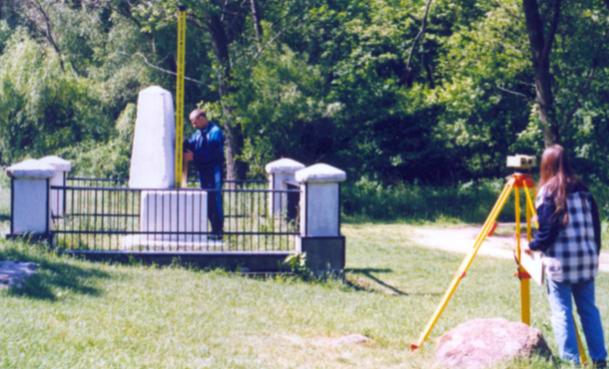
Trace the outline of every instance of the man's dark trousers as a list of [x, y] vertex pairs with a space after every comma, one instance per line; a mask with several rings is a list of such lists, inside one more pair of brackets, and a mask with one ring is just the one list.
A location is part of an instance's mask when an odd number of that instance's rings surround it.
[[201, 188], [208, 191], [207, 202], [208, 200], [208, 217], [210, 221], [213, 234], [218, 238], [222, 238], [224, 221], [222, 194], [222, 165], [210, 165], [199, 167], [200, 184]]

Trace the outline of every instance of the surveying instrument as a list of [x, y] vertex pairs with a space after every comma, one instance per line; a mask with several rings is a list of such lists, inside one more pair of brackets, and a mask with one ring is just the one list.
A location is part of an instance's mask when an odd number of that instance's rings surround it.
[[[525, 253], [521, 246], [522, 231], [521, 226], [521, 190], [524, 190], [526, 222], [526, 238], [529, 243], [532, 238], [532, 219], [537, 216], [534, 204], [535, 192], [534, 183], [530, 174], [523, 173], [522, 171], [530, 171], [535, 165], [535, 157], [523, 155], [516, 155], [507, 157], [507, 166], [517, 171], [509, 176], [498, 198], [475, 240], [472, 248], [463, 260], [436, 310], [422, 332], [417, 342], [410, 345], [410, 349], [414, 351], [421, 347], [430, 334], [471, 265], [485, 239], [493, 234], [497, 227], [497, 220], [513, 191], [514, 196], [515, 210], [515, 237], [516, 241], [515, 258], [517, 265], [516, 276], [520, 282], [521, 321], [527, 325], [531, 324], [530, 303], [530, 282], [531, 276], [539, 284], [543, 284], [543, 267], [541, 261], [541, 256], [540, 252]], [[581, 364], [586, 365], [587, 359], [576, 325], [575, 329]]]

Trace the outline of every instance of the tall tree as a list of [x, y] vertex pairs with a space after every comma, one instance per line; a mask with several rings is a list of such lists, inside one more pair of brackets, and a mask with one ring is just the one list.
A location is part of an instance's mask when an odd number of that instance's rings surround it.
[[532, 54], [532, 60], [534, 72], [536, 98], [535, 100], [539, 110], [539, 118], [543, 125], [544, 129], [544, 143], [546, 147], [556, 143], [560, 142], [560, 132], [557, 120], [555, 115], [554, 98], [552, 88], [552, 74], [550, 68], [550, 58], [552, 47], [554, 41], [560, 18], [561, 0], [551, 0], [551, 18], [546, 32], [540, 12], [538, 0], [523, 0], [523, 7], [525, 15], [525, 21]]
[[[214, 89], [222, 109], [223, 124], [227, 140], [226, 153], [228, 179], [242, 179], [246, 176], [247, 167], [240, 157], [243, 149], [244, 142], [242, 129], [234, 116], [234, 109], [230, 100], [230, 96], [234, 91], [234, 84], [232, 80], [233, 64], [231, 48], [233, 44], [244, 39], [245, 24], [252, 10], [252, 3], [234, 0], [184, 0], [180, 2], [188, 7], [188, 25], [196, 28], [188, 30], [187, 35], [196, 34], [201, 35], [200, 44], [210, 44], [214, 61], [212, 66], [217, 82]], [[138, 17], [144, 29], [156, 29], [175, 24], [176, 1], [171, 0], [165, 0], [154, 4], [140, 4], [136, 6]], [[170, 69], [174, 69], [175, 65], [169, 65]]]
[[224, 118], [224, 122], [226, 130], [227, 144], [226, 152], [227, 160], [227, 176], [229, 180], [242, 179], [245, 177], [247, 169], [244, 162], [239, 159], [243, 146], [243, 133], [241, 128], [235, 121], [233, 114], [233, 108], [227, 98], [232, 91], [231, 76], [231, 60], [229, 51], [229, 47], [231, 40], [230, 35], [233, 30], [229, 28], [235, 25], [225, 16], [229, 10], [228, 8], [229, 2], [227, 1], [217, 5], [221, 8], [219, 12], [210, 12], [205, 19], [207, 26], [212, 37], [212, 41], [219, 68], [217, 68], [218, 90]]

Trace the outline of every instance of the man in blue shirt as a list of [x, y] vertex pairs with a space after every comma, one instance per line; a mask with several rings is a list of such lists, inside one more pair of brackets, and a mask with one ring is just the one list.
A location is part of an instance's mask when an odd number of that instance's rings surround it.
[[208, 191], [208, 218], [210, 219], [213, 236], [211, 237], [217, 239], [222, 239], [224, 218], [223, 212], [222, 195], [222, 185], [224, 154], [224, 136], [220, 127], [214, 122], [208, 121], [205, 111], [199, 109], [195, 109], [190, 113], [189, 118], [195, 131], [184, 143], [184, 159], [186, 171], [189, 162], [193, 162], [198, 171], [201, 188]]

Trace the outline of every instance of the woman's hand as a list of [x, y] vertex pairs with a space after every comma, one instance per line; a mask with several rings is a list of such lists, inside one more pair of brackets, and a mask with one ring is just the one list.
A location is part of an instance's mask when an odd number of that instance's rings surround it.
[[[521, 252], [531, 256], [533, 255], [533, 250], [531, 250], [527, 245], [522, 247], [521, 248]], [[519, 256], [517, 253], [517, 252], [514, 248], [514, 252], [513, 254], [516, 264], [518, 264]]]

